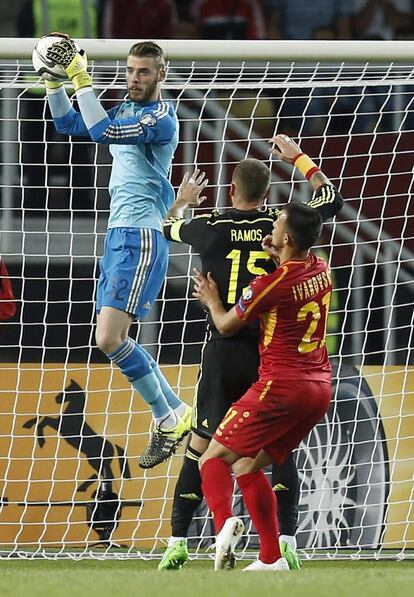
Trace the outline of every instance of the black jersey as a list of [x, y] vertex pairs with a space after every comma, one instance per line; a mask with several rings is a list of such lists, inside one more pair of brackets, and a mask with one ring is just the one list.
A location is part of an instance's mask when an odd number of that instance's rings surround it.
[[[211, 273], [218, 286], [220, 297], [226, 310], [230, 310], [253, 278], [259, 275], [270, 273], [276, 268], [273, 261], [268, 258], [261, 245], [264, 237], [272, 232], [273, 224], [281, 209], [269, 208], [246, 210], [232, 208], [224, 213], [213, 212], [206, 215], [200, 215], [188, 220], [171, 218], [164, 223], [164, 232], [166, 239], [191, 245], [200, 256], [203, 274]], [[343, 203], [342, 198], [333, 186], [325, 185], [320, 187], [308, 204], [318, 210], [324, 221], [337, 214]], [[238, 331], [240, 335], [251, 334], [258, 335], [257, 322], [245, 326]], [[214, 337], [220, 337], [209, 317], [209, 325]]]

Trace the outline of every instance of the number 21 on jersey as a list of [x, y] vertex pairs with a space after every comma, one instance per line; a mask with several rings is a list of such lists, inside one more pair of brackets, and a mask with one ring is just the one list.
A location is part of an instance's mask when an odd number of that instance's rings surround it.
[[[328, 292], [322, 297], [320, 305], [317, 301], [311, 301], [303, 305], [299, 311], [297, 317], [297, 322], [309, 321], [308, 326], [298, 346], [298, 353], [308, 353], [324, 346], [326, 342], [327, 323], [331, 296], [331, 292]], [[321, 317], [324, 317], [322, 334], [315, 335], [316, 330]]]

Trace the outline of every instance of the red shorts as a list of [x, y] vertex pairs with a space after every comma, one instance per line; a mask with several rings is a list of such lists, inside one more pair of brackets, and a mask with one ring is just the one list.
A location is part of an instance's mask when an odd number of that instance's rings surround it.
[[263, 449], [275, 463], [282, 464], [290, 454], [308, 434], [327, 412], [331, 397], [331, 383], [303, 380], [277, 380], [268, 382], [262, 391], [255, 385], [246, 392], [243, 397], [232, 405], [214, 434], [214, 439], [218, 442], [241, 456], [254, 458]]

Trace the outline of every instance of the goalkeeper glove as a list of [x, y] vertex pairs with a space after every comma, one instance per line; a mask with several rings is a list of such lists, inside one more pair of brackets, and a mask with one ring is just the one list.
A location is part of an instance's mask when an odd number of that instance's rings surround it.
[[55, 90], [63, 86], [63, 82], [55, 80], [49, 80], [45, 79], [44, 81], [46, 89], [47, 90]]
[[85, 52], [82, 50], [78, 51], [74, 43], [70, 38], [53, 43], [47, 51], [46, 55], [48, 59], [54, 62], [62, 67], [72, 81], [75, 91], [92, 85], [92, 81], [91, 77], [87, 72], [87, 58]]

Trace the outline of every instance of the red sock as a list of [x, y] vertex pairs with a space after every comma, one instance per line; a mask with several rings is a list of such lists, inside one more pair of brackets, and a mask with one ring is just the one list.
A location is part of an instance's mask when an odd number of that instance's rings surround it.
[[213, 518], [216, 534], [219, 533], [226, 520], [232, 516], [233, 481], [229, 467], [224, 460], [217, 458], [213, 458], [204, 462], [200, 470], [201, 473], [203, 494]]
[[259, 536], [260, 548], [260, 552], [259, 559], [264, 563], [271, 564], [281, 557], [278, 537], [277, 502], [275, 494], [263, 471], [258, 471], [238, 476], [237, 481], [243, 497], [244, 502]]

